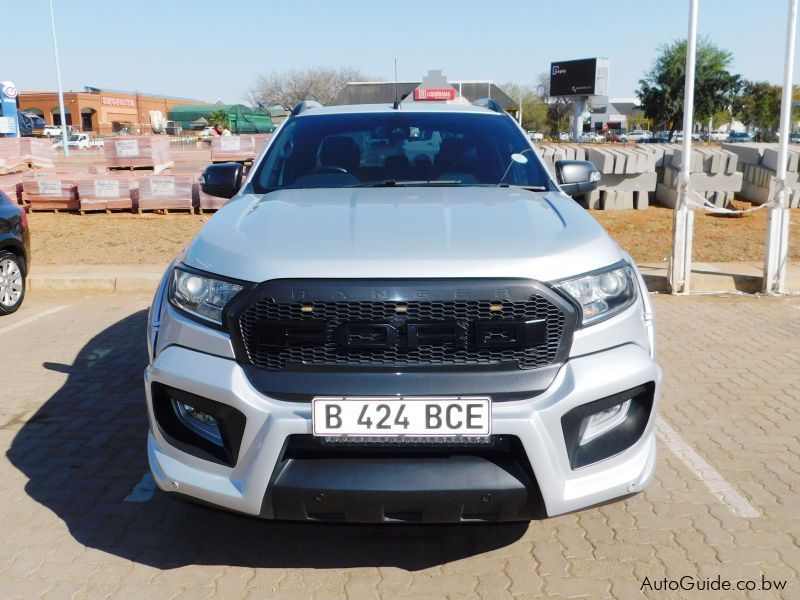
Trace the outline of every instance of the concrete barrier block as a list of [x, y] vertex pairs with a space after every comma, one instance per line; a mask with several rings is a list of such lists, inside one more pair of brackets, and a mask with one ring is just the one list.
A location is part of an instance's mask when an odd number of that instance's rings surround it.
[[588, 158], [601, 173], [614, 173], [614, 156], [602, 149], [589, 147], [584, 149]]
[[739, 163], [760, 164], [763, 153], [769, 146], [769, 144], [761, 143], [722, 143], [723, 150], [730, 152], [736, 155]]
[[677, 203], [677, 197], [678, 195], [677, 190], [673, 189], [662, 183], [658, 183], [656, 188], [656, 192], [655, 196], [657, 201], [664, 206], [671, 208], [675, 208]]
[[657, 180], [657, 176], [655, 172], [649, 172], [630, 175], [604, 174], [597, 188], [605, 190], [610, 189], [618, 191], [655, 191]]
[[633, 192], [627, 191], [616, 191], [606, 190], [601, 192], [601, 203], [603, 210], [615, 210], [634, 209]]
[[[778, 148], [776, 146], [764, 149], [762, 160], [762, 165], [774, 171], [777, 171], [778, 163]], [[793, 173], [798, 171], [798, 152], [790, 149], [787, 158], [787, 171]]]
[[727, 174], [732, 174], [737, 171], [739, 160], [738, 155], [728, 150], [721, 149], [722, 155], [726, 157], [727, 161], [724, 172]]
[[584, 201], [586, 208], [590, 209], [597, 210], [601, 209], [601, 190], [594, 190], [584, 195]]

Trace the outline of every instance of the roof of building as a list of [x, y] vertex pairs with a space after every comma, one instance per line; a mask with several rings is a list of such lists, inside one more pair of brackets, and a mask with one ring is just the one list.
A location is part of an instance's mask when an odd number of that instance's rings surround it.
[[[367, 82], [349, 82], [339, 93], [333, 104], [339, 105], [392, 103], [395, 99], [395, 84], [397, 87], [397, 94], [400, 99], [412, 94], [415, 88], [419, 86], [421, 82]], [[487, 81], [452, 81], [448, 84], [456, 89], [470, 103], [482, 98], [490, 97], [498, 101], [505, 110], [518, 110], [518, 104], [493, 82]]]
[[624, 98], [616, 99], [611, 98], [605, 104], [601, 104], [592, 108], [590, 112], [594, 115], [622, 115], [628, 117], [632, 116], [634, 112], [641, 109], [640, 103], [635, 99]]
[[156, 94], [139, 91], [123, 90], [107, 88], [100, 88], [92, 86], [84, 86], [84, 92], [95, 93], [102, 92], [133, 95], [137, 95], [157, 98], [161, 98], [194, 102], [203, 102], [203, 101], [191, 98], [187, 98], [178, 96], [160, 94]]

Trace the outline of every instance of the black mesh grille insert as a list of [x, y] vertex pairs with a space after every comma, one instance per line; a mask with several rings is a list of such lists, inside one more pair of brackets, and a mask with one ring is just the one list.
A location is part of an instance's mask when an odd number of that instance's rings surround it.
[[[255, 301], [239, 313], [238, 323], [247, 360], [255, 366], [270, 370], [280, 370], [291, 364], [315, 366], [388, 367], [452, 366], [494, 365], [508, 363], [527, 369], [545, 366], [555, 361], [565, 332], [565, 316], [561, 309], [543, 295], [533, 294], [525, 301], [454, 300], [450, 301], [329, 301], [277, 302], [269, 296]], [[414, 348], [405, 348], [404, 332], [393, 347], [373, 349], [347, 349], [337, 346], [334, 335], [337, 326], [346, 322], [386, 322], [395, 324], [402, 333], [402, 323], [416, 321], [462, 321], [469, 324], [467, 348], [455, 348], [452, 344], [424, 345]], [[546, 338], [543, 344], [525, 348], [477, 348], [471, 343], [475, 319], [484, 319], [524, 321], [542, 319], [546, 320]], [[323, 345], [298, 346], [278, 349], [261, 344], [257, 333], [258, 323], [266, 320], [283, 321], [327, 321], [327, 342]]]

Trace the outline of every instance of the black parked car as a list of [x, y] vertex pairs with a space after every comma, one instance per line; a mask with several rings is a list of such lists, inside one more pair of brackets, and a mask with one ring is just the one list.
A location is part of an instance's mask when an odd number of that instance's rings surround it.
[[0, 191], [0, 315], [10, 314], [16, 311], [22, 303], [25, 293], [25, 279], [28, 273], [30, 249], [28, 221], [24, 209], [9, 199], [7, 195]]

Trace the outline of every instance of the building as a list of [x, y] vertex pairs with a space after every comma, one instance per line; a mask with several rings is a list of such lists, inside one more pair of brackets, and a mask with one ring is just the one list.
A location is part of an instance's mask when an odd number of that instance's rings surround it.
[[[402, 102], [407, 98], [411, 101], [415, 89], [419, 88], [421, 81], [413, 82], [359, 82], [349, 82], [341, 91], [333, 104], [339, 105], [356, 104], [392, 104], [395, 100], [395, 87], [399, 98]], [[483, 98], [492, 98], [498, 101], [504, 109], [516, 118], [519, 107], [518, 103], [511, 98], [499, 87], [491, 81], [450, 81], [445, 83], [456, 90], [456, 102], [463, 102], [470, 103]]]
[[[64, 92], [64, 108], [66, 124], [77, 127], [81, 131], [103, 135], [126, 129], [132, 134], [160, 132], [169, 112], [177, 105], [195, 105], [204, 103], [197, 100], [127, 91], [85, 87], [83, 92]], [[61, 125], [58, 92], [19, 92], [18, 110], [43, 117], [47, 125]]]
[[612, 98], [598, 97], [592, 99], [592, 106], [589, 111], [592, 131], [615, 130], [630, 131], [636, 129], [650, 129], [652, 121], [644, 116], [639, 100], [635, 98]]

